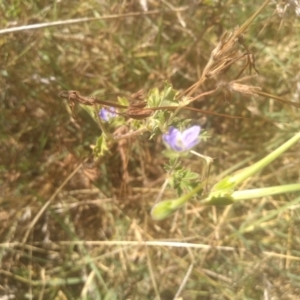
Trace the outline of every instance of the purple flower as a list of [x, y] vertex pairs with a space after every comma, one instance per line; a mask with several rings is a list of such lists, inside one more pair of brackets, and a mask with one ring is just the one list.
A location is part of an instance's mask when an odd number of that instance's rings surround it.
[[112, 118], [116, 116], [116, 111], [114, 107], [110, 107], [109, 109], [105, 108], [102, 108], [99, 113], [99, 115], [102, 120], [107, 122]]
[[169, 132], [163, 135], [163, 140], [174, 150], [178, 152], [187, 151], [194, 147], [194, 146], [200, 142], [199, 135], [201, 130], [200, 126], [195, 125], [181, 132], [177, 129], [173, 127], [169, 127]]

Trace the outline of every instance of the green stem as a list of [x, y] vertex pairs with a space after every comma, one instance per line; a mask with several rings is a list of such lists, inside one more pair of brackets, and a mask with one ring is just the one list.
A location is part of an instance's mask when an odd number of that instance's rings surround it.
[[300, 191], [300, 184], [290, 184], [288, 185], [278, 186], [263, 188], [247, 190], [237, 191], [233, 192], [231, 196], [235, 200], [233, 201], [245, 200], [262, 197], [268, 196], [285, 193], [294, 192]]
[[289, 140], [271, 153], [259, 161], [255, 163], [251, 166], [247, 168], [228, 178], [227, 179], [227, 183], [235, 185], [239, 184], [249, 177], [253, 175], [268, 165], [283, 153], [297, 142], [300, 138], [300, 132], [295, 135]]

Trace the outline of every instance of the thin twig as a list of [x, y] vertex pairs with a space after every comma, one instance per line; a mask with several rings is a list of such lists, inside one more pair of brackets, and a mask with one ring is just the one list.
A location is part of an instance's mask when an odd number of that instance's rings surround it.
[[59, 193], [63, 188], [69, 181], [78, 171], [81, 167], [82, 167], [83, 163], [80, 163], [75, 169], [64, 181], [56, 190], [46, 203], [43, 206], [32, 221], [29, 225], [22, 240], [23, 245], [26, 241], [32, 229], [35, 225], [39, 219], [48, 207]]
[[97, 17], [89, 17], [73, 19], [59, 21], [34, 24], [26, 25], [15, 27], [8, 28], [0, 30], [0, 35], [10, 33], [28, 30], [35, 30], [44, 28], [57, 26], [74, 24], [99, 20], [106, 20], [123, 18], [130, 17], [137, 17], [147, 15], [151, 15], [160, 13], [163, 11], [157, 10], [151, 10], [153, 11], [143, 12], [134, 12], [123, 14], [112, 15]]
[[178, 299], [187, 282], [188, 278], [189, 278], [191, 273], [194, 266], [195, 265], [191, 264], [179, 288], [174, 297], [174, 300]]

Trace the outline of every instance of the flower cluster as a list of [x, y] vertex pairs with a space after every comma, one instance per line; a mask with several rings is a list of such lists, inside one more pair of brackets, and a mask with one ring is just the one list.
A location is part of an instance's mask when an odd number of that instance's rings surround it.
[[110, 109], [104, 108], [102, 108], [99, 113], [100, 118], [104, 121], [108, 122], [110, 119], [115, 117], [116, 115], [116, 109], [113, 107], [108, 108]]

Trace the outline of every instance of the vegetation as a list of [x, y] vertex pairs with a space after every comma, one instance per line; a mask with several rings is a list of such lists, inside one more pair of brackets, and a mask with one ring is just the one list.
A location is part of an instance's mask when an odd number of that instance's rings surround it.
[[[212, 299], [297, 299], [300, 293], [299, 166], [299, 154], [300, 36], [300, 1], [170, 1], [53, 1], [1, 1], [0, 38], [1, 55], [0, 176], [0, 299]], [[270, 187], [264, 193], [245, 195], [245, 191]], [[278, 155], [258, 169], [258, 162], [265, 162], [275, 150]], [[201, 126], [201, 143], [195, 136]], [[237, 179], [231, 186], [230, 179]]]

